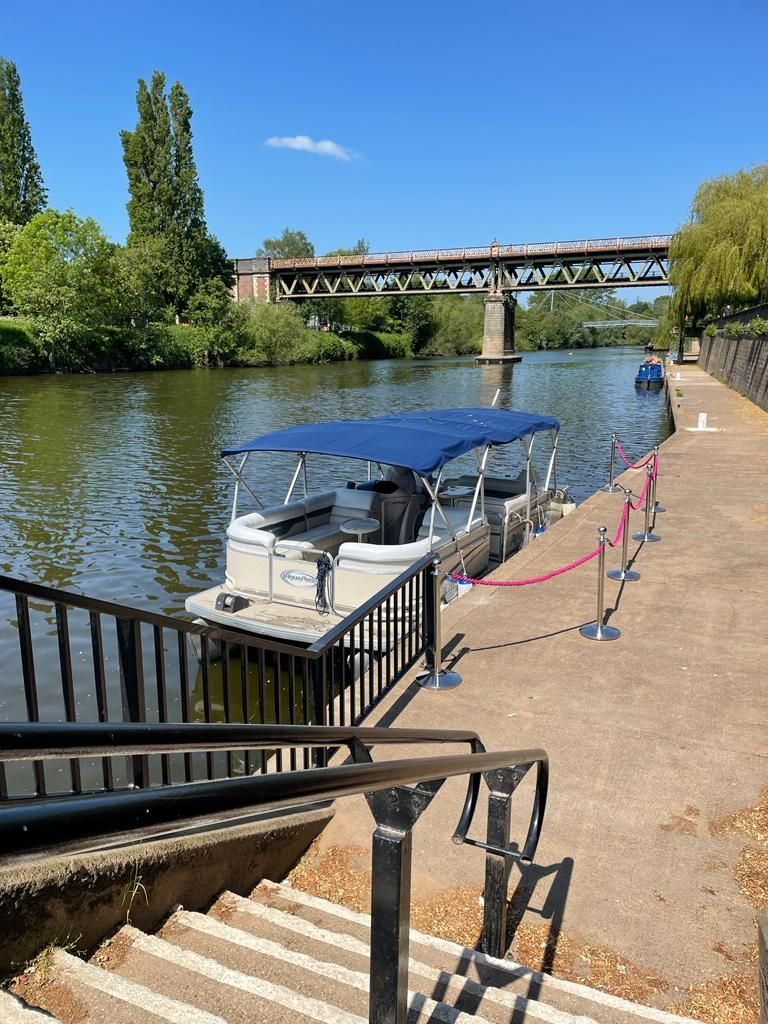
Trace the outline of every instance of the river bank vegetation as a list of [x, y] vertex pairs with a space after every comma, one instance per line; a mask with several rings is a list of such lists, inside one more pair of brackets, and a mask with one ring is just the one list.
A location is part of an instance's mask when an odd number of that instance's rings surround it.
[[[483, 295], [400, 295], [259, 305], [232, 301], [232, 267], [221, 244], [209, 230], [193, 150], [190, 99], [178, 81], [168, 88], [162, 72], [138, 83], [136, 126], [120, 133], [128, 190], [129, 233], [124, 245], [112, 242], [92, 218], [46, 207], [47, 193], [23, 107], [20, 79], [13, 63], [0, 57], [0, 374], [60, 371], [98, 372], [119, 370], [278, 364], [368, 358], [457, 356], [481, 351], [484, 313]], [[586, 321], [657, 318], [667, 299], [627, 306], [610, 290], [538, 293], [516, 311], [516, 344], [521, 349], [590, 347], [608, 344], [641, 344], [653, 334], [642, 326], [605, 329], [584, 326]], [[287, 229], [279, 237], [265, 238], [257, 253], [279, 259], [314, 255], [314, 245], [303, 231]], [[361, 238], [352, 246], [327, 255], [368, 252], [368, 242]]]

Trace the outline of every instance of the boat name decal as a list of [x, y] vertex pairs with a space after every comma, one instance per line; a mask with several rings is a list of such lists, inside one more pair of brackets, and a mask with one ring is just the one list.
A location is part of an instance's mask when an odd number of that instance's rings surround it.
[[309, 573], [295, 570], [287, 570], [281, 573], [281, 579], [289, 585], [297, 587], [316, 587], [317, 583], [317, 577]]

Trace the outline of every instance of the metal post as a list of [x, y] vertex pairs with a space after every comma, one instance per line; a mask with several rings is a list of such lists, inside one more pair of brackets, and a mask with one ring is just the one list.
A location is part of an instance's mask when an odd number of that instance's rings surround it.
[[454, 671], [441, 670], [442, 654], [441, 619], [441, 592], [442, 574], [440, 557], [436, 556], [432, 562], [431, 581], [427, 588], [426, 645], [426, 671], [417, 678], [419, 685], [425, 689], [436, 690], [451, 689], [461, 684], [462, 676]]
[[[490, 956], [504, 958], [506, 951], [507, 895], [509, 878], [512, 862], [510, 858], [490, 851], [486, 853], [482, 943], [483, 952]], [[509, 786], [504, 787], [505, 773], [502, 769], [499, 773], [486, 773], [485, 777], [490, 789], [487, 816], [487, 844], [498, 849], [507, 849], [510, 843], [511, 791]]]
[[621, 634], [619, 629], [604, 624], [604, 602], [605, 552], [607, 527], [601, 525], [599, 532], [598, 575], [597, 608], [596, 622], [580, 627], [580, 634], [587, 638], [595, 640], [611, 640], [619, 638]]
[[377, 825], [372, 840], [369, 1024], [406, 1024], [408, 1016], [408, 976], [412, 843], [412, 828], [443, 784], [444, 778], [412, 787], [401, 786], [368, 794], [366, 798]]
[[654, 457], [653, 461], [654, 469], [654, 474], [652, 484], [652, 488], [651, 509], [654, 516], [659, 513], [663, 513], [667, 510], [659, 504], [656, 499], [657, 478], [658, 472], [659, 448], [657, 444], [654, 448]]
[[[116, 622], [121, 689], [123, 722], [147, 722], [145, 700], [141, 632], [139, 620], [116, 618]], [[137, 788], [147, 788], [150, 783], [148, 754], [139, 754], [130, 756], [133, 785]]]
[[642, 542], [656, 542], [661, 540], [660, 536], [653, 533], [651, 529], [650, 521], [651, 511], [651, 499], [653, 468], [653, 460], [647, 464], [647, 471], [644, 530], [633, 534], [633, 539]]
[[625, 495], [625, 517], [622, 536], [621, 569], [608, 571], [607, 575], [608, 579], [617, 580], [622, 582], [633, 581], [640, 579], [640, 573], [627, 569], [628, 561], [628, 547], [629, 525], [631, 510], [631, 491], [627, 488], [623, 488]]
[[609, 470], [610, 479], [609, 483], [603, 490], [609, 493], [612, 493], [618, 489], [614, 484], [616, 445], [617, 437], [616, 433], [612, 433], [611, 438], [610, 472]]

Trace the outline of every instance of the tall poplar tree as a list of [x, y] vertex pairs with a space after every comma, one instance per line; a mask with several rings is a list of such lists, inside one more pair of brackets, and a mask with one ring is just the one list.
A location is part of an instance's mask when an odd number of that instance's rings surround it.
[[174, 83], [166, 95], [164, 74], [155, 71], [149, 84], [140, 78], [137, 93], [138, 122], [134, 131], [121, 131], [124, 162], [128, 177], [130, 197], [128, 204], [130, 228], [128, 246], [140, 246], [151, 240], [155, 251], [160, 253], [163, 270], [162, 290], [168, 303], [179, 313], [185, 309], [190, 298], [204, 282], [217, 277], [230, 284], [231, 268], [221, 245], [208, 231], [205, 218], [203, 193], [198, 180], [192, 145], [191, 117], [192, 112], [188, 96], [180, 83]]
[[0, 220], [22, 225], [27, 223], [37, 213], [43, 210], [46, 204], [47, 193], [32, 142], [30, 128], [25, 116], [19, 75], [15, 63], [0, 57]]

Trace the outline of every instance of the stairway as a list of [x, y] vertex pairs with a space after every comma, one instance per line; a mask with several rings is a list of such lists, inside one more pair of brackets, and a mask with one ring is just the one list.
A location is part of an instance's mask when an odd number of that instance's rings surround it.
[[[126, 925], [86, 962], [63, 950], [49, 950], [14, 985], [20, 998], [0, 990], [0, 1021], [4, 1024], [161, 1024], [310, 1024], [364, 1024], [368, 1019], [368, 918], [285, 885], [263, 881], [248, 899], [225, 891], [206, 915], [177, 909], [155, 936]], [[409, 1024], [532, 1024], [539, 1021], [549, 1024], [682, 1024], [686, 1019], [521, 967], [419, 932], [411, 932], [409, 972]]]

